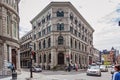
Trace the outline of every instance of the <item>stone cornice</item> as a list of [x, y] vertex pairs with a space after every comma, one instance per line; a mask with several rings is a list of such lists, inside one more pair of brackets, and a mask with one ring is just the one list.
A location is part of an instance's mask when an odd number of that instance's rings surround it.
[[0, 3], [0, 6], [3, 6], [7, 9], [14, 13], [18, 18], [18, 20], [20, 20], [18, 12], [16, 11], [11, 7], [4, 3]]
[[20, 43], [16, 40], [11, 38], [5, 37], [0, 35], [0, 38], [3, 42], [8, 41], [10, 41], [18, 44]]

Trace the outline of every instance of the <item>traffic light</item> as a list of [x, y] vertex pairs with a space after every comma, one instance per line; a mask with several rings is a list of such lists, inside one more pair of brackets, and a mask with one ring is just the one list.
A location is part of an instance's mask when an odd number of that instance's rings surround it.
[[32, 56], [34, 61], [36, 62], [36, 54], [33, 50], [32, 52]]

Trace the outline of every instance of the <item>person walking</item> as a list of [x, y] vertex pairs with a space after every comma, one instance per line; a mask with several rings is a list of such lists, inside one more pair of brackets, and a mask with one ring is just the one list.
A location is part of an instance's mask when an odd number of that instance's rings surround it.
[[13, 63], [11, 65], [11, 69], [12, 73], [15, 72], [15, 67]]
[[115, 65], [114, 69], [115, 71], [113, 75], [112, 76], [112, 80], [120, 80], [120, 65]]

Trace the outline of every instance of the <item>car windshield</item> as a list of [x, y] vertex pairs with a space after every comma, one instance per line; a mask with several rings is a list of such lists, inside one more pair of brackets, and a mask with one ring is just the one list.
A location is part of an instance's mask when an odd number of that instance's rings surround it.
[[90, 66], [90, 69], [99, 69], [99, 66]]

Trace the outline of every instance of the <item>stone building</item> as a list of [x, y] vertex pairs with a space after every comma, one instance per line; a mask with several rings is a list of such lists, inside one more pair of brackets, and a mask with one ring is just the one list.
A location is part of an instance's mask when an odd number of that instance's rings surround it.
[[20, 40], [20, 60], [21, 68], [28, 68], [30, 65], [30, 50], [29, 46], [31, 42], [32, 35], [32, 31], [29, 31], [28, 33], [23, 36]]
[[18, 41], [19, 37], [19, 19], [20, 21], [18, 11], [19, 11], [18, 9], [18, 5], [20, 1], [21, 0], [0, 0], [0, 75], [8, 75], [12, 72], [9, 71], [11, 70], [7, 68], [9, 62], [13, 63], [14, 64], [16, 69], [20, 69], [20, 65], [18, 64], [20, 64], [19, 55], [20, 51], [19, 50], [19, 45]]
[[100, 60], [100, 56], [99, 58], [100, 53], [99, 55], [99, 50], [98, 50], [95, 48], [93, 48], [93, 57], [94, 55], [92, 62], [99, 62]]
[[[37, 65], [40, 65], [42, 68], [47, 69], [52, 68], [56, 66], [64, 66], [68, 64], [69, 63], [73, 63], [71, 64], [77, 63], [80, 69], [88, 65], [89, 59], [89, 55], [92, 54], [93, 48], [93, 34], [94, 30], [89, 24], [76, 9], [70, 2], [51, 2], [48, 6], [43, 9], [36, 17], [31, 20], [32, 28], [32, 38], [31, 42], [33, 45], [33, 50], [36, 54], [36, 59], [34, 63]], [[91, 57], [92, 59], [92, 56]]]

